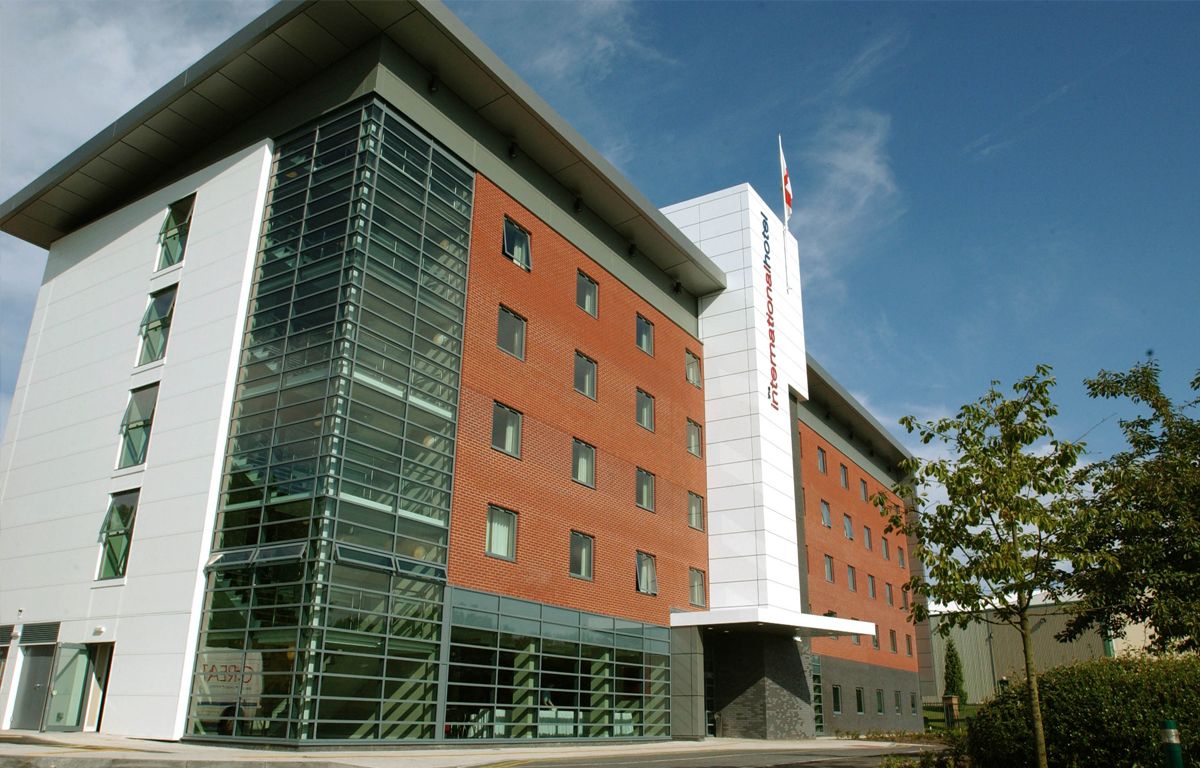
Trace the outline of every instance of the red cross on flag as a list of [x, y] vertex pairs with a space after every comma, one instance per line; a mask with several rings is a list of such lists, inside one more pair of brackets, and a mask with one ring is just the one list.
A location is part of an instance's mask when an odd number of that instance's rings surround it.
[[780, 156], [782, 179], [782, 185], [784, 200], [784, 221], [785, 229], [792, 213], [792, 189], [782, 148], [781, 135], [779, 138]]

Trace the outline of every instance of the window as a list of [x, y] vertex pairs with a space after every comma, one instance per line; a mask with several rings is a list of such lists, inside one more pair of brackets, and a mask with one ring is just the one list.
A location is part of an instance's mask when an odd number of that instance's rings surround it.
[[890, 559], [889, 544], [887, 537], [881, 537], [881, 549], [884, 559]]
[[654, 511], [654, 486], [655, 476], [643, 469], [638, 468], [636, 472], [636, 502], [638, 506], [650, 511]]
[[581, 271], [577, 271], [577, 306], [594, 317], [597, 317], [598, 307], [598, 284]]
[[833, 714], [841, 714], [842, 710], [841, 693], [841, 685], [832, 685], [832, 698]]
[[144, 315], [141, 325], [142, 344], [137, 365], [143, 365], [160, 360], [164, 357], [176, 295], [176, 286], [172, 287], [151, 295], [149, 305]]
[[[913, 651], [912, 636], [908, 634], [905, 635], [906, 641], [906, 654], [909, 658], [913, 656]], [[897, 692], [897, 701], [899, 701], [899, 692]], [[898, 705], [898, 712], [899, 710], [899, 703]]]
[[833, 570], [833, 561], [831, 556], [825, 554], [824, 558], [825, 566], [825, 577], [826, 581], [831, 583], [834, 581]]
[[846, 467], [844, 464], [840, 466], [840, 480], [842, 487], [848, 489], [848, 472]]
[[170, 205], [166, 218], [160, 231], [159, 241], [161, 246], [158, 267], [161, 270], [179, 263], [183, 260], [186, 246], [195, 199], [195, 193]]
[[521, 360], [524, 360], [526, 320], [501, 305], [499, 309], [497, 347]]
[[592, 580], [593, 549], [594, 543], [593, 537], [572, 530], [570, 540], [570, 575], [579, 578]]
[[498, 402], [494, 402], [493, 413], [492, 448], [520, 459], [521, 425], [522, 417], [520, 413], [503, 405]]
[[901, 588], [902, 600], [902, 606], [905, 611], [909, 611], [909, 599], [908, 592], [907, 588], [903, 587]]
[[592, 399], [596, 399], [596, 362], [576, 350], [574, 373], [574, 387], [576, 391]]
[[910, 707], [912, 715], [916, 715], [918, 710], [917, 709], [917, 696], [915, 692], [910, 692]]
[[99, 574], [97, 578], [101, 580], [121, 578], [125, 576], [128, 559], [129, 548], [140, 491], [134, 490], [112, 495], [107, 513], [100, 531], [100, 537], [103, 548]]
[[651, 355], [654, 355], [653, 334], [653, 324], [638, 314], [636, 320], [636, 344], [639, 349]]
[[572, 471], [572, 480], [594, 488], [594, 472], [595, 448], [575, 438], [573, 442]]
[[155, 384], [131, 392], [130, 399], [121, 424], [122, 445], [118, 468], [123, 468], [144, 464], [146, 460], [146, 453], [159, 386]]
[[641, 426], [651, 431], [654, 431], [654, 398], [640, 389], [636, 389], [636, 423]]
[[694, 493], [688, 492], [688, 525], [698, 530], [704, 530], [703, 504], [703, 498]]
[[[856, 635], [851, 635], [852, 644], [859, 645], [861, 644], [861, 639], [860, 635], [854, 634]], [[857, 621], [857, 618], [851, 617], [851, 621]]]
[[905, 559], [904, 550], [901, 546], [896, 548], [897, 556], [897, 561], [900, 567], [905, 568]]
[[876, 689], [876, 707], [878, 715], [884, 715], [884, 691], [881, 689]]
[[831, 528], [831, 517], [829, 503], [823, 500], [820, 502], [821, 512], [821, 520], [823, 525], [828, 528]]
[[877, 650], [880, 648], [879, 641], [879, 629], [877, 623], [875, 626], [875, 632], [872, 636], [872, 645], [875, 650]]
[[890, 648], [892, 653], [897, 653], [897, 635], [895, 630], [889, 630], [890, 642]]
[[693, 455], [698, 457], [702, 457], [702, 429], [700, 425], [688, 418], [687, 423], [687, 451]]
[[686, 380], [697, 387], [702, 387], [702, 382], [701, 365], [699, 357], [689, 350], [685, 350], [685, 370]]
[[860, 479], [860, 489], [861, 497], [864, 502], [868, 501], [868, 492], [867, 483], [864, 479]]
[[485, 550], [487, 555], [508, 560], [515, 560], [515, 541], [517, 518], [516, 513], [494, 506], [489, 506], [488, 511]]
[[639, 551], [637, 554], [637, 591], [644, 594], [653, 595], [657, 595], [657, 582], [654, 556]]
[[874, 575], [868, 575], [868, 594], [871, 599], [876, 599], [876, 581]]
[[849, 540], [853, 540], [854, 534], [853, 524], [849, 515], [844, 515], [844, 536]]
[[848, 584], [850, 591], [854, 592], [857, 591], [856, 576], [856, 571], [855, 566], [847, 565], [847, 572]]
[[706, 603], [705, 598], [705, 593], [704, 572], [690, 567], [689, 572], [689, 587], [690, 601], [691, 605], [698, 607], [704, 607]]
[[872, 533], [869, 527], [864, 526], [864, 545], [867, 550], [872, 550]]
[[527, 271], [531, 269], [530, 249], [530, 234], [510, 219], [506, 217], [504, 221], [504, 238], [503, 249], [504, 255]]
[[860, 687], [856, 689], [856, 710], [859, 715], [865, 714], [865, 704], [864, 689]]
[[885, 583], [886, 600], [888, 605], [892, 606], [894, 605], [893, 592], [893, 588], [891, 583]]
[[818, 470], [823, 474], [827, 473], [826, 454], [825, 450], [819, 447], [817, 448]]
[[897, 690], [894, 692], [895, 714], [902, 714], [902, 703], [901, 692]]

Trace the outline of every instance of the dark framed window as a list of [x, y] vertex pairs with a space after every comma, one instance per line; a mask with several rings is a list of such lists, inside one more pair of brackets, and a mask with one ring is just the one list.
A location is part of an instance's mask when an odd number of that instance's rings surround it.
[[688, 492], [688, 525], [695, 529], [704, 531], [704, 501], [702, 497], [692, 492]]
[[595, 447], [574, 438], [573, 443], [572, 468], [572, 480], [590, 487], [594, 487], [595, 457]]
[[909, 611], [909, 596], [907, 587], [902, 586], [901, 590], [902, 600], [902, 607], [905, 611]]
[[143, 365], [163, 359], [165, 353], [177, 290], [175, 286], [168, 288], [151, 295], [149, 305], [142, 319], [141, 328], [142, 344], [137, 365]]
[[688, 382], [699, 388], [702, 388], [702, 375], [700, 358], [689, 350], [685, 350], [685, 375]]
[[705, 596], [705, 577], [703, 572], [694, 568], [689, 568], [689, 597], [691, 605], [697, 607], [705, 607], [706, 603]]
[[849, 540], [854, 540], [854, 530], [852, 521], [849, 515], [844, 514], [843, 518], [844, 524], [844, 536]]
[[702, 457], [703, 453], [703, 444], [702, 427], [697, 423], [688, 418], [686, 427], [687, 431], [687, 451], [697, 457]]
[[160, 250], [158, 269], [161, 270], [183, 261], [196, 194], [192, 194], [170, 205], [159, 236]]
[[597, 368], [596, 362], [576, 350], [574, 369], [574, 387], [576, 391], [594, 400], [596, 399], [596, 390]]
[[577, 271], [577, 295], [576, 299], [578, 307], [594, 317], [598, 315], [598, 284], [581, 271]]
[[140, 490], [133, 490], [112, 495], [105, 519], [100, 530], [100, 538], [103, 549], [99, 573], [96, 579], [101, 580], [123, 578], [126, 573], [129, 551]]
[[868, 594], [871, 599], [876, 599], [876, 578], [872, 575], [868, 575]]
[[848, 489], [848, 472], [847, 468], [844, 464], [840, 466], [840, 481], [843, 488]]
[[857, 592], [856, 573], [855, 566], [847, 565], [847, 572], [848, 586], [851, 592]]
[[910, 692], [910, 706], [912, 715], [916, 715], [918, 711], [917, 706], [917, 696], [915, 692]]
[[833, 583], [834, 579], [833, 560], [831, 556], [825, 554], [824, 558], [825, 568], [825, 578], [827, 582]]
[[881, 550], [882, 554], [885, 559], [890, 559], [889, 543], [887, 537], [881, 537]]
[[864, 502], [868, 501], [868, 490], [867, 483], [864, 479], [860, 479], [860, 492], [861, 498]]
[[898, 653], [897, 642], [897, 635], [895, 630], [889, 630], [890, 642], [890, 651], [894, 654]]
[[515, 560], [515, 540], [517, 532], [517, 516], [514, 512], [494, 506], [489, 506], [488, 511], [485, 550], [487, 555], [506, 560]]
[[863, 529], [864, 533], [864, 545], [867, 550], [872, 550], [872, 532], [870, 528], [865, 525]]
[[902, 714], [903, 709], [902, 704], [901, 692], [897, 690], [898, 691], [894, 691], [895, 714]]
[[593, 555], [594, 541], [593, 537], [573, 530], [570, 537], [570, 575], [579, 578], [589, 580], [593, 579]]
[[123, 468], [145, 464], [146, 454], [157, 397], [159, 385], [154, 384], [149, 386], [132, 391], [121, 425], [122, 444], [118, 468]]
[[875, 626], [875, 631], [872, 637], [872, 645], [874, 650], [879, 650], [880, 646], [879, 641], [879, 629], [877, 623]]
[[857, 714], [861, 715], [865, 713], [865, 705], [864, 688], [859, 687], [855, 689], [856, 691], [856, 702]]
[[636, 391], [636, 423], [640, 426], [654, 432], [654, 398], [639, 388]]
[[822, 525], [828, 528], [831, 528], [831, 515], [829, 503], [823, 500], [820, 503]]
[[884, 693], [883, 689], [876, 689], [876, 705], [877, 715], [883, 715], [885, 710], [884, 701]]
[[498, 348], [521, 360], [524, 360], [526, 320], [512, 311], [501, 305], [498, 314], [498, 327], [497, 344]]
[[817, 452], [817, 458], [818, 470], [823, 474], [827, 473], [827, 462], [826, 453], [823, 448], [818, 447]]
[[504, 233], [503, 252], [505, 256], [527, 271], [531, 270], [531, 256], [530, 233], [507, 217], [504, 219]]
[[[852, 644], [857, 645], [861, 645], [861, 638], [859, 634], [851, 635]], [[857, 621], [857, 618], [851, 616], [851, 620]]]
[[840, 685], [832, 685], [832, 705], [834, 714], [842, 714], [842, 693]]
[[893, 591], [893, 587], [891, 583], [885, 583], [885, 590], [887, 605], [892, 606], [894, 605]]
[[636, 502], [638, 506], [653, 512], [655, 508], [655, 476], [651, 473], [641, 468], [637, 468], [636, 473]]
[[900, 567], [905, 568], [905, 560], [904, 549], [900, 547], [896, 547], [897, 555], [897, 561]]
[[639, 314], [636, 316], [636, 345], [640, 349], [653, 357], [654, 351], [654, 327], [652, 323]]
[[655, 560], [653, 555], [638, 551], [636, 559], [636, 588], [639, 593], [654, 595], [658, 594]]
[[494, 402], [493, 412], [492, 447], [497, 450], [520, 459], [522, 414], [498, 402]]
[[[905, 635], [906, 643], [906, 654], [909, 658], [913, 656], [913, 649], [912, 636], [908, 634]], [[897, 692], [897, 697], [899, 697], [899, 692]], [[899, 712], [899, 706], [898, 709]]]

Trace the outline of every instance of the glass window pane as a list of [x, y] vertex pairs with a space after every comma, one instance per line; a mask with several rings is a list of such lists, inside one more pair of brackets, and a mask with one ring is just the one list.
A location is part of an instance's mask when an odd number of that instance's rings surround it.
[[575, 390], [592, 399], [596, 399], [596, 363], [577, 351], [575, 357], [574, 382]]
[[636, 319], [636, 343], [639, 349], [649, 354], [653, 355], [654, 351], [653, 342], [653, 325], [647, 320], [639, 314]]
[[135, 466], [145, 463], [152, 418], [157, 398], [158, 384], [133, 391], [122, 424], [122, 438], [121, 451], [118, 468]]
[[499, 348], [520, 359], [524, 359], [525, 325], [526, 321], [501, 305], [499, 309], [497, 344]]
[[698, 387], [702, 386], [700, 358], [690, 351], [685, 352], [686, 358], [686, 378], [688, 382]]
[[703, 498], [694, 493], [689, 492], [688, 497], [688, 522], [689, 526], [698, 530], [704, 530], [703, 511]]
[[646, 594], [657, 595], [657, 583], [654, 556], [641, 552], [637, 552], [637, 591]]
[[831, 527], [831, 517], [829, 503], [823, 500], [820, 503], [822, 524], [826, 527]]
[[846, 539], [853, 540], [854, 536], [853, 524], [849, 515], [843, 515], [844, 525], [844, 535]]
[[584, 534], [572, 531], [570, 542], [570, 574], [579, 578], [592, 579], [592, 573], [593, 538]]
[[701, 426], [695, 422], [689, 419], [687, 422], [687, 448], [688, 452], [698, 457], [702, 457], [702, 447], [703, 443]]
[[158, 270], [180, 263], [183, 259], [195, 198], [194, 194], [172, 204], [168, 209], [160, 234], [161, 249], [159, 259]]
[[578, 440], [573, 440], [572, 470], [572, 480], [594, 488], [594, 469], [595, 449], [591, 446]]
[[840, 465], [840, 478], [841, 484], [843, 488], [848, 488], [848, 473], [847, 469], [845, 465]]
[[596, 283], [582, 272], [577, 272], [577, 306], [594, 317], [597, 316], [598, 308], [598, 287]]
[[826, 453], [823, 448], [818, 448], [818, 454], [817, 452], [818, 460], [818, 470], [822, 473], [826, 473]]
[[492, 448], [504, 452], [516, 457], [520, 458], [521, 420], [521, 414], [495, 401], [493, 411]]
[[140, 491], [135, 490], [113, 495], [101, 531], [101, 536], [103, 551], [98, 579], [102, 580], [125, 577], [129, 546], [132, 534], [136, 509]]
[[509, 219], [505, 217], [504, 228], [504, 254], [524, 269], [529, 270], [531, 266], [530, 247], [530, 237], [528, 232]]
[[834, 579], [833, 572], [833, 562], [831, 556], [826, 555], [824, 556], [825, 568], [825, 580], [832, 583]]
[[704, 575], [702, 571], [693, 568], [689, 569], [690, 589], [690, 603], [694, 606], [701, 607], [705, 607], [705, 594]]
[[510, 560], [515, 559], [516, 514], [494, 506], [489, 506], [488, 511], [486, 542], [486, 553], [492, 556]]
[[654, 430], [654, 398], [641, 390], [639, 388], [636, 392], [636, 420], [637, 424], [652, 431]]
[[638, 467], [636, 481], [636, 505], [654, 512], [654, 483], [655, 479], [654, 475]]

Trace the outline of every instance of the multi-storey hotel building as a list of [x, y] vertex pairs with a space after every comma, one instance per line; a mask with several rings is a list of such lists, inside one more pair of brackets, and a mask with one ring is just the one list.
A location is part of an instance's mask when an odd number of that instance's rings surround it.
[[[3, 230], [50, 250], [0, 455], [0, 729], [99, 730], [150, 737], [276, 741], [651, 738], [701, 738], [710, 732], [791, 738], [837, 727], [853, 705], [852, 690], [883, 691], [889, 726], [921, 720], [890, 708], [917, 688], [902, 606], [903, 544], [847, 545], [815, 521], [823, 500], [859, 528], [880, 525], [856, 490], [890, 487], [902, 449], [805, 354], [795, 242], [750, 187], [739, 187], [658, 211], [439, 3], [296, 2], [273, 8], [0, 207]], [[859, 596], [839, 593], [847, 562], [860, 570]], [[841, 461], [854, 470], [839, 488], [820, 474]], [[821, 557], [834, 558], [832, 582], [820, 579]], [[880, 591], [861, 600], [868, 574]], [[883, 651], [857, 650], [875, 636]]]

